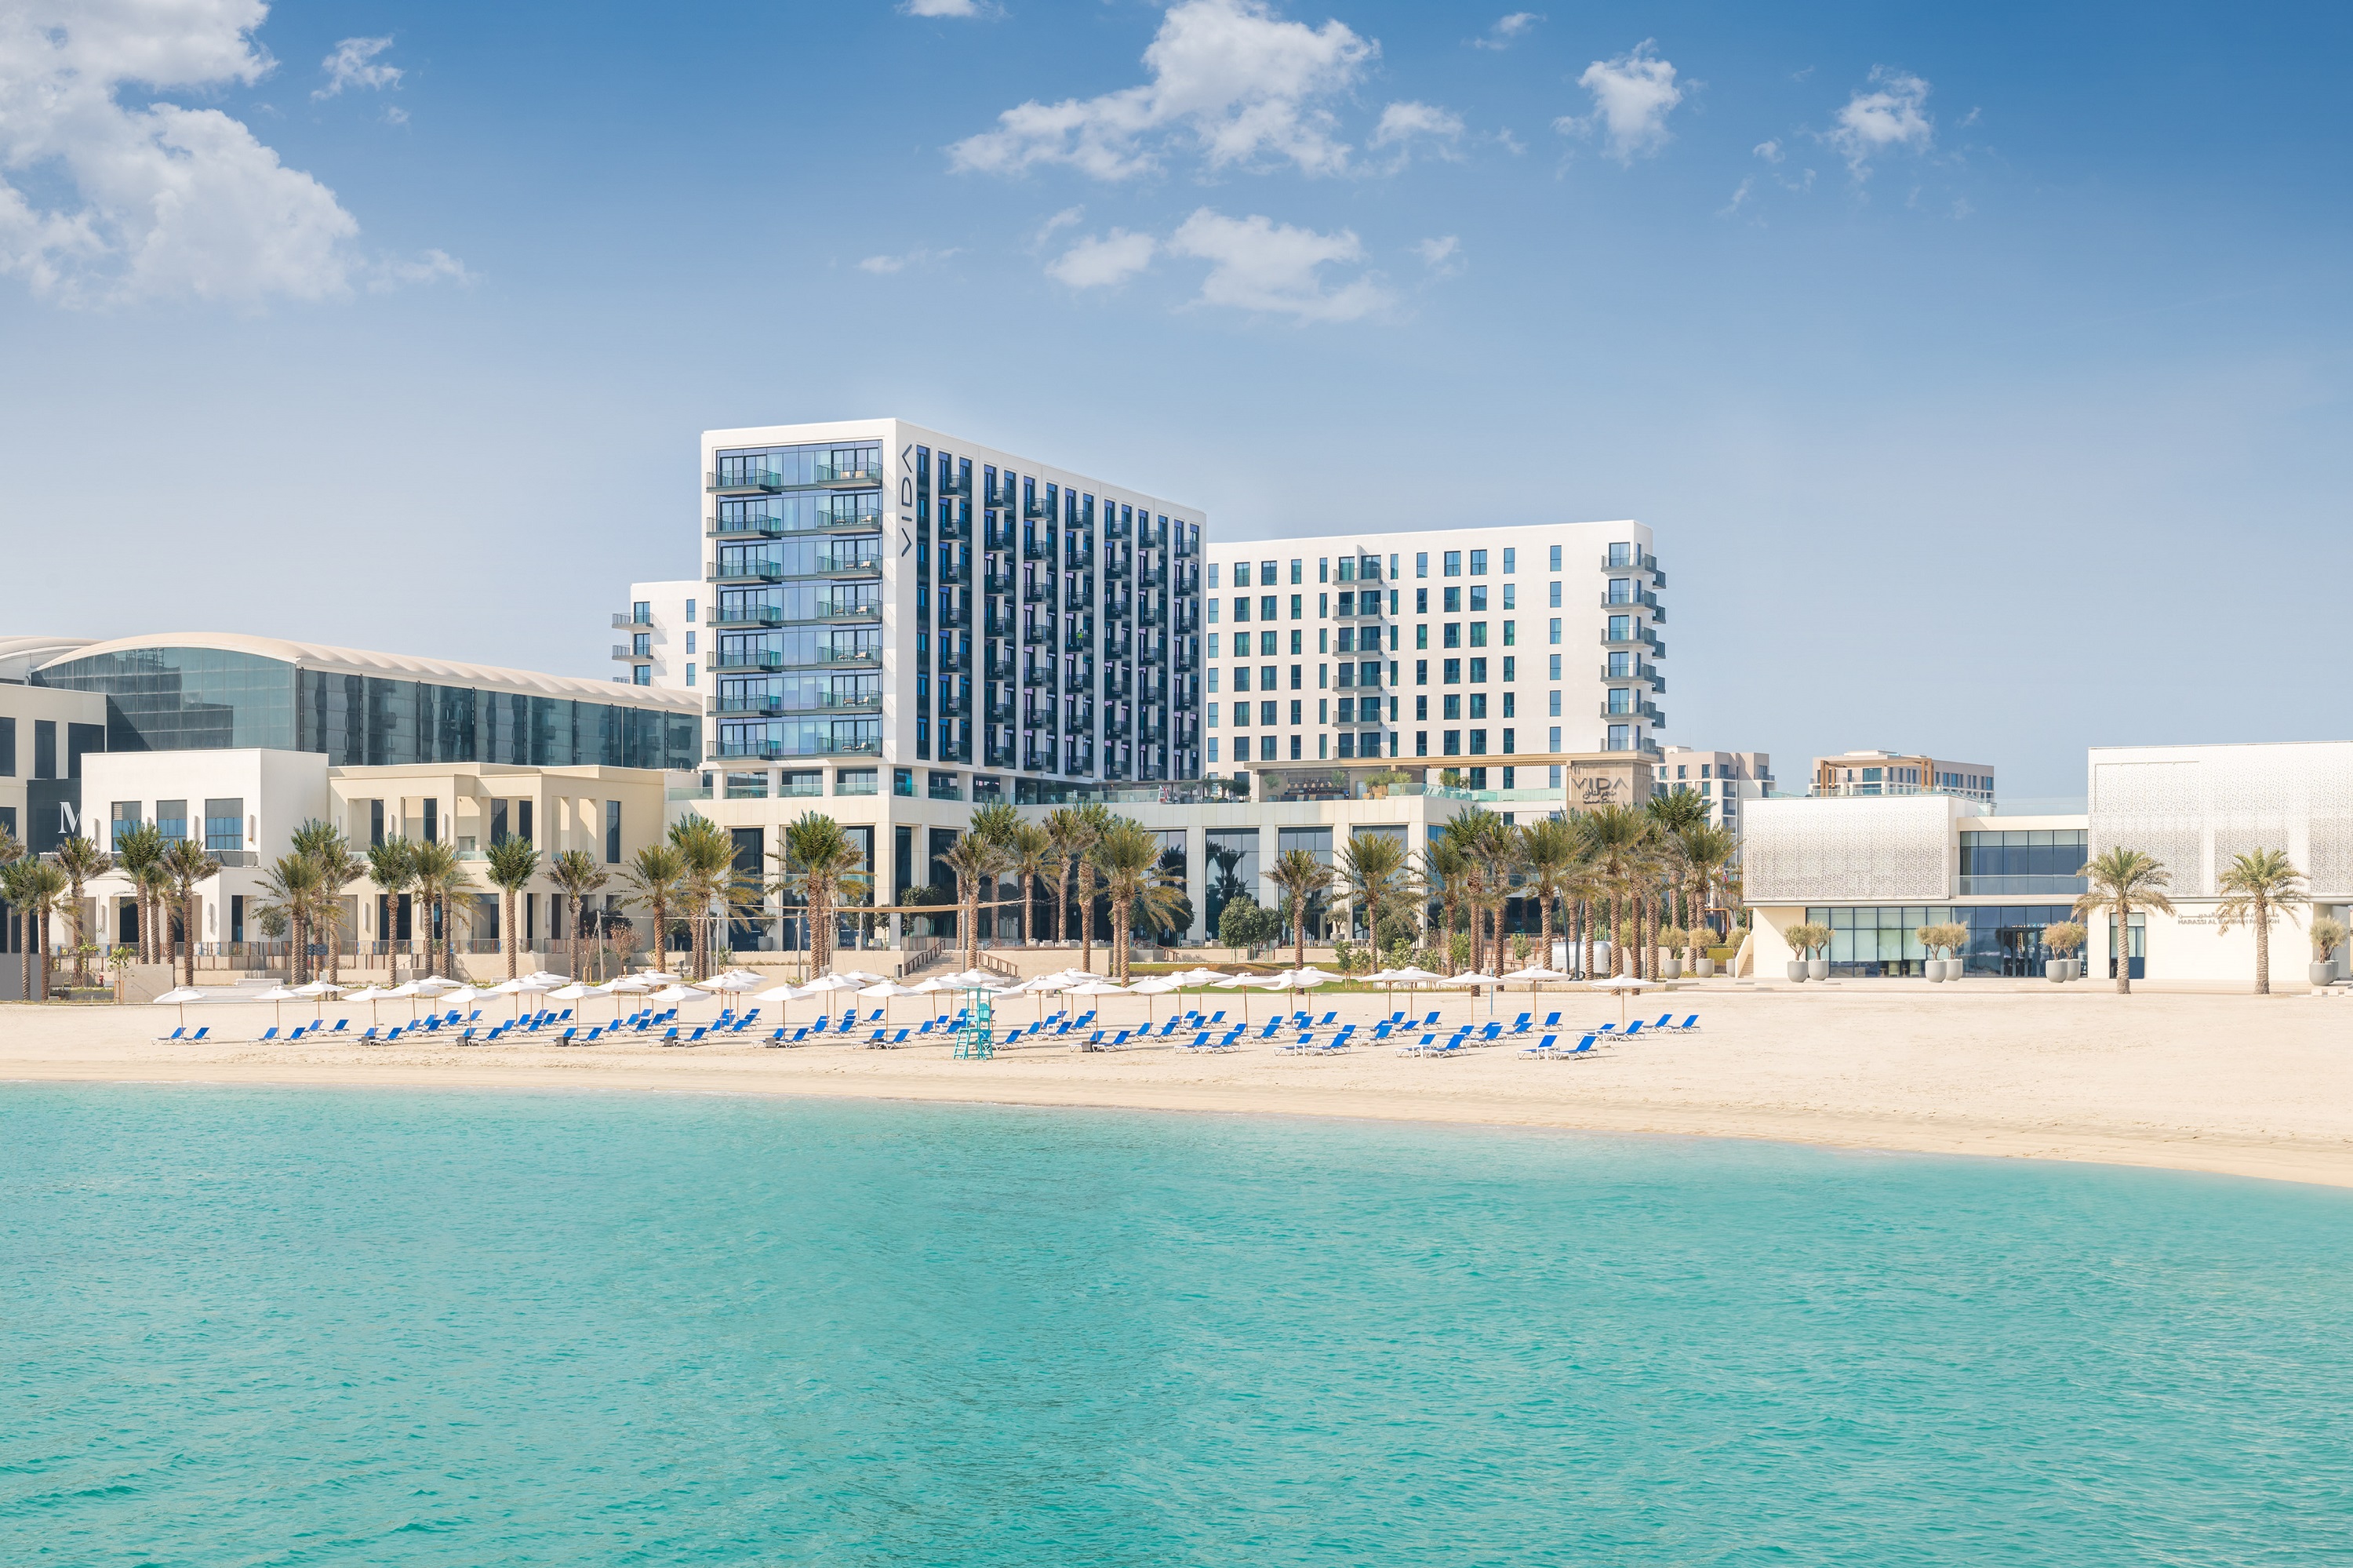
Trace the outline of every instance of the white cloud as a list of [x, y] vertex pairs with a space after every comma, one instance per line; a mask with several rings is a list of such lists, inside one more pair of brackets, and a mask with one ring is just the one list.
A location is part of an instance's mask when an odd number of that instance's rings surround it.
[[1084, 209], [1082, 206], [1072, 206], [1060, 210], [1046, 219], [1032, 238], [1030, 249], [1033, 253], [1043, 249], [1051, 238], [1061, 229], [1077, 225], [1083, 218]]
[[448, 281], [469, 286], [476, 280], [461, 262], [438, 249], [431, 249], [413, 261], [393, 260], [379, 263], [369, 284], [372, 291], [385, 291], [402, 286]]
[[1637, 154], [1654, 151], [1668, 140], [1667, 116], [1683, 99], [1683, 90], [1675, 84], [1676, 68], [1656, 55], [1654, 40], [1645, 40], [1626, 54], [1609, 60], [1593, 62], [1577, 80], [1593, 97], [1595, 108], [1590, 117], [1563, 119], [1556, 128], [1583, 135], [1600, 129], [1606, 135], [1611, 154], [1629, 164]]
[[1459, 236], [1423, 238], [1415, 248], [1416, 252], [1433, 273], [1440, 277], [1451, 277], [1458, 274], [1463, 270]]
[[976, 17], [986, 14], [978, 0], [905, 0], [902, 9], [909, 15], [921, 17]]
[[1825, 138], [1844, 155], [1856, 177], [1862, 177], [1872, 156], [1897, 148], [1926, 149], [1933, 140], [1933, 123], [1924, 109], [1930, 84], [1914, 74], [1876, 66], [1870, 75], [1871, 88], [1857, 90], [1836, 115], [1837, 125]]
[[72, 304], [179, 297], [250, 303], [274, 296], [314, 300], [345, 294], [368, 266], [353, 249], [359, 226], [323, 184], [288, 167], [240, 122], [216, 109], [117, 101], [133, 83], [159, 91], [214, 90], [259, 81], [275, 64], [250, 37], [268, 13], [262, 0], [0, 0], [0, 271], [24, 276], [37, 293]]
[[1499, 18], [1481, 37], [1470, 40], [1472, 47], [1493, 50], [1507, 49], [1539, 21], [1544, 19], [1540, 13], [1516, 12]]
[[884, 254], [867, 257], [855, 263], [860, 270], [877, 276], [893, 275], [908, 270], [948, 260], [961, 253], [957, 248], [936, 251], [927, 248], [918, 247], [904, 253], [894, 255]]
[[1751, 196], [1755, 182], [1755, 175], [1744, 177], [1725, 207], [1719, 210], [1719, 216], [1729, 216], [1738, 211]]
[[1772, 139], [1757, 144], [1752, 150], [1753, 154], [1769, 164], [1778, 164], [1785, 161], [1786, 154], [1778, 139]]
[[1236, 220], [1204, 207], [1192, 214], [1167, 243], [1171, 253], [1205, 260], [1212, 264], [1198, 294], [1201, 303], [1290, 315], [1301, 322], [1348, 322], [1374, 314], [1391, 305], [1393, 297], [1369, 276], [1359, 276], [1335, 289], [1326, 290], [1321, 270], [1327, 265], [1360, 261], [1364, 249], [1356, 233], [1345, 229], [1329, 235], [1275, 222], [1261, 215]]
[[375, 89], [397, 86], [404, 73], [397, 66], [375, 63], [376, 58], [388, 48], [394, 40], [388, 36], [377, 37], [352, 37], [340, 41], [334, 51], [323, 59], [321, 67], [328, 75], [327, 84], [311, 94], [315, 101], [340, 94], [346, 87]]
[[1461, 138], [1465, 127], [1461, 116], [1450, 111], [1419, 101], [1397, 101], [1388, 105], [1369, 142], [1375, 148], [1408, 142], [1419, 135], [1448, 142]]
[[1067, 164], [1098, 179], [1121, 180], [1155, 169], [1168, 142], [1180, 131], [1189, 132], [1213, 168], [1265, 157], [1287, 160], [1309, 174], [1344, 171], [1351, 149], [1335, 136], [1335, 120], [1319, 103], [1353, 85], [1379, 48], [1335, 19], [1317, 28], [1279, 18], [1262, 0], [1184, 0], [1170, 8], [1144, 58], [1151, 81], [1090, 99], [1046, 104], [1032, 100], [1001, 113], [997, 128], [957, 142], [948, 148], [952, 168], [1014, 175], [1042, 164]]
[[1115, 228], [1103, 237], [1086, 236], [1045, 268], [1049, 275], [1074, 289], [1114, 286], [1147, 269], [1159, 245], [1153, 236]]

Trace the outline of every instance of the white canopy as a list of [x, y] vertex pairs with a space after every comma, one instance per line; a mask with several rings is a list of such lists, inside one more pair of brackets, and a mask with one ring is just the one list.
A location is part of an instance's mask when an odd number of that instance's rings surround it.
[[1090, 980], [1069, 988], [1065, 994], [1082, 997], [1118, 994], [1131, 994], [1127, 989], [1107, 980]]
[[1198, 967], [1170, 977], [1185, 987], [1202, 987], [1211, 984], [1219, 978], [1220, 971], [1204, 967]]
[[512, 995], [543, 992], [551, 989], [547, 983], [534, 978], [526, 977], [503, 981], [488, 989], [487, 994]]
[[352, 1002], [366, 1001], [374, 1002], [393, 993], [371, 984], [351, 992], [343, 1000]]
[[1430, 971], [1411, 965], [1387, 973], [1387, 982], [1398, 984], [1412, 984], [1426, 983], [1439, 980], [1444, 978]]
[[652, 993], [647, 1000], [660, 1002], [674, 1003], [704, 999], [704, 992], [685, 985], [670, 985]]
[[654, 990], [654, 982], [637, 976], [625, 976], [611, 982], [603, 989], [611, 993], [641, 994]]
[[1279, 978], [1283, 989], [1299, 990], [1310, 989], [1339, 978], [1309, 966], [1294, 970], [1280, 971]]
[[464, 982], [440, 976], [429, 976], [415, 982], [419, 989], [419, 994], [431, 995], [441, 991], [469, 989]]
[[788, 982], [758, 992], [754, 1000], [765, 1001], [788, 1001], [801, 1000], [818, 993], [813, 991], [797, 988]]
[[1515, 982], [1544, 982], [1567, 980], [1572, 977], [1565, 973], [1540, 966], [1529, 966], [1504, 975], [1504, 980]]
[[351, 989], [325, 980], [313, 980], [301, 986], [293, 988], [293, 994], [307, 997], [325, 997], [338, 995]]
[[886, 978], [880, 975], [853, 969], [833, 971], [842, 978], [868, 985], [881, 983]]
[[651, 983], [674, 982], [681, 979], [677, 975], [657, 969], [649, 969], [637, 970], [633, 978]]
[[703, 989], [712, 991], [732, 993], [751, 990], [765, 983], [763, 978], [746, 973], [728, 973], [697, 983]]
[[150, 1000], [154, 1004], [178, 1005], [203, 1000], [206, 993], [198, 988], [174, 988]]
[[1589, 988], [1606, 991], [1634, 991], [1649, 989], [1661, 989], [1663, 983], [1637, 977], [1624, 976], [1605, 978], [1586, 982]]
[[1174, 976], [1155, 976], [1134, 982], [1129, 989], [1133, 993], [1151, 995], [1165, 994], [1180, 990], [1179, 979]]
[[550, 1000], [576, 1001], [595, 994], [601, 994], [597, 989], [574, 981], [547, 993]]
[[801, 994], [807, 995], [839, 991], [859, 989], [860, 981], [839, 974], [829, 973], [812, 980], [803, 990]]
[[948, 984], [959, 990], [987, 989], [997, 989], [1005, 986], [1006, 977], [991, 971], [970, 969], [944, 978]]
[[288, 1000], [305, 1000], [304, 994], [278, 983], [253, 995], [246, 1000], [279, 1002]]
[[1465, 987], [1473, 989], [1501, 986], [1504, 981], [1499, 977], [1473, 971], [1468, 972], [1445, 979], [1440, 983], [1451, 987]]
[[1224, 976], [1214, 982], [1215, 989], [1236, 990], [1246, 988], [1256, 989], [1286, 989], [1286, 983], [1282, 973], [1265, 975], [1247, 972]]
[[916, 988], [904, 987], [889, 980], [884, 980], [862, 990], [856, 993], [862, 997], [885, 999], [926, 994]]

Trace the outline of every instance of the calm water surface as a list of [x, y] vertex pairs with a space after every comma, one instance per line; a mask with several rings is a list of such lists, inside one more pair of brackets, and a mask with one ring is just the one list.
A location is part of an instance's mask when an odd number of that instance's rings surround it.
[[709, 1564], [2297, 1563], [2353, 1560], [2353, 1197], [2323, 1190], [2089, 1168], [1836, 1154], [1770, 1146], [1063, 1111], [672, 1097], [11, 1086], [0, 1097], [0, 1561], [62, 1564]]

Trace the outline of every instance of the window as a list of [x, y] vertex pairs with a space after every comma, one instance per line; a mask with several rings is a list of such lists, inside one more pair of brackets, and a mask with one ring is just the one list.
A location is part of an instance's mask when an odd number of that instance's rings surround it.
[[1233, 672], [1233, 690], [1238, 693], [1250, 691], [1250, 672], [1249, 667], [1237, 665]]
[[632, 603], [631, 620], [638, 624], [650, 624], [652, 618], [650, 612], [650, 602], [639, 600]]
[[1250, 618], [1250, 600], [1248, 597], [1239, 596], [1233, 599], [1233, 619], [1238, 623], [1247, 623]]
[[1234, 563], [1232, 581], [1235, 588], [1241, 588], [1251, 586], [1250, 572], [1250, 564], [1246, 561]]
[[1219, 588], [1219, 567], [1214, 563], [1208, 566], [1208, 575], [1207, 587], [1212, 589]]
[[244, 802], [241, 798], [206, 800], [205, 809], [204, 847], [209, 854], [242, 851], [245, 846]]
[[[1556, 726], [1550, 727], [1549, 734], [1550, 737], [1548, 749], [1556, 753], [1562, 749], [1562, 726]], [[1554, 769], [1553, 784], [1556, 788], [1559, 785], [1559, 769], [1556, 766]]]
[[16, 773], [16, 721], [15, 717], [0, 716], [0, 777], [15, 777]]
[[1267, 735], [1261, 737], [1259, 758], [1262, 761], [1272, 761], [1278, 759], [1278, 746], [1280, 737], [1273, 735]]
[[1549, 569], [1555, 573], [1563, 570], [1563, 546], [1556, 544], [1549, 548]]
[[723, 798], [729, 800], [765, 800], [769, 792], [769, 778], [765, 772], [731, 773], [724, 774], [723, 788]]
[[648, 632], [633, 633], [631, 652], [634, 658], [648, 658], [651, 656], [650, 643], [651, 634]]
[[1303, 595], [1295, 594], [1291, 596], [1290, 611], [1290, 619], [1295, 620], [1303, 619]]
[[930, 773], [928, 779], [928, 798], [933, 800], [959, 800], [964, 798], [961, 776], [952, 771], [935, 771]]
[[688, 662], [685, 667], [685, 683], [689, 688], [697, 685], [696, 673], [696, 665], [692, 662]]
[[1418, 731], [1415, 736], [1415, 756], [1419, 757], [1426, 757], [1430, 755], [1428, 735], [1427, 731]]
[[896, 767], [893, 771], [892, 794], [899, 797], [913, 798], [915, 794], [913, 768]]
[[1303, 666], [1295, 664], [1291, 667], [1290, 687], [1293, 690], [1303, 690]]
[[1446, 730], [1441, 732], [1441, 751], [1444, 756], [1455, 756], [1461, 754], [1461, 730]]
[[1207, 671], [1207, 691], [1213, 694], [1219, 691], [1220, 671], [1213, 665]]
[[1430, 646], [1428, 634], [1429, 629], [1426, 624], [1418, 624], [1415, 630], [1415, 646], [1417, 650], [1425, 650]]
[[1552, 690], [1548, 695], [1548, 716], [1558, 717], [1562, 715], [1562, 694], [1557, 690]]
[[1488, 645], [1488, 623], [1483, 621], [1474, 621], [1470, 623], [1470, 647], [1483, 647]]
[[1507, 620], [1501, 623], [1503, 646], [1515, 646], [1515, 622]]
[[685, 602], [685, 618], [688, 621], [692, 622], [698, 620], [697, 611], [697, 600], [693, 599], [688, 599]]
[[1502, 716], [1508, 718], [1515, 716], [1515, 694], [1507, 690], [1503, 694], [1503, 705]]
[[1290, 632], [1290, 652], [1295, 656], [1303, 653], [1303, 634], [1302, 630], [1294, 630]]
[[1449, 659], [1442, 662], [1442, 683], [1446, 684], [1461, 684], [1461, 659]]
[[[1290, 581], [1295, 585], [1303, 583], [1303, 559], [1294, 558], [1290, 561]], [[1323, 562], [1319, 559], [1319, 580], [1324, 580], [1322, 574]]]
[[1608, 546], [1606, 564], [1610, 567], [1622, 567], [1632, 565], [1632, 546], [1628, 542], [1612, 542]]
[[1609, 616], [1607, 627], [1607, 640], [1612, 641], [1627, 641], [1635, 640], [1632, 616]]
[[1480, 684], [1486, 683], [1488, 671], [1488, 661], [1483, 658], [1474, 658], [1470, 661], [1470, 683]]
[[1461, 589], [1451, 587], [1442, 589], [1442, 608], [1444, 613], [1458, 614], [1461, 612], [1462, 607]]
[[1419, 615], [1426, 615], [1429, 611], [1429, 590], [1425, 588], [1416, 588], [1415, 613]]
[[1556, 681], [1562, 679], [1563, 656], [1558, 654], [1549, 655], [1549, 679]]
[[1506, 656], [1503, 659], [1502, 680], [1507, 683], [1516, 679], [1516, 656]]
[[1279, 609], [1279, 596], [1266, 595], [1260, 598], [1260, 620], [1270, 621], [1278, 620]]
[[1267, 560], [1260, 563], [1260, 584], [1262, 588], [1274, 586], [1278, 582], [1277, 562], [1273, 560]]
[[1516, 558], [1516, 548], [1507, 547], [1503, 550], [1502, 570], [1504, 575], [1511, 575], [1515, 571]]
[[1418, 659], [1415, 662], [1415, 684], [1425, 685], [1429, 683], [1429, 661]]
[[1548, 608], [1563, 608], [1562, 584], [1556, 580], [1549, 584]]
[[1506, 583], [1502, 586], [1502, 608], [1508, 610], [1516, 608], [1516, 584]]
[[1426, 721], [1429, 715], [1429, 700], [1427, 695], [1417, 695], [1415, 699], [1415, 718], [1419, 721]]
[[1278, 651], [1278, 632], [1269, 630], [1260, 634], [1260, 654], [1263, 657], [1274, 657]]
[[1293, 726], [1299, 726], [1303, 721], [1303, 701], [1295, 699], [1290, 703], [1290, 723]]
[[1487, 574], [1488, 552], [1483, 549], [1473, 549], [1471, 553], [1471, 576], [1483, 576]]
[[1461, 627], [1460, 622], [1443, 623], [1441, 643], [1444, 648], [1458, 648], [1461, 646]]
[[651, 686], [651, 668], [647, 665], [638, 665], [632, 668], [630, 683], [644, 686]]
[[696, 653], [697, 650], [696, 641], [697, 635], [694, 630], [690, 630], [685, 634], [685, 647], [684, 652], [691, 656]]
[[1470, 588], [1470, 609], [1475, 613], [1485, 612], [1489, 608], [1489, 597], [1485, 585], [1475, 585]]
[[1219, 622], [1222, 600], [1213, 597], [1208, 599], [1206, 607], [1208, 624], [1214, 625]]
[[1261, 727], [1272, 727], [1278, 724], [1278, 710], [1280, 704], [1276, 701], [1261, 701], [1259, 705], [1259, 723]]
[[1208, 703], [1205, 707], [1205, 727], [1216, 728], [1219, 722], [1219, 705], [1216, 703]]
[[1219, 762], [1219, 739], [1213, 736], [1207, 739], [1207, 748], [1206, 760], [1210, 763]]
[[617, 800], [607, 800], [605, 817], [606, 860], [607, 864], [618, 864], [622, 859], [622, 803]]
[[1607, 727], [1605, 749], [1610, 751], [1623, 751], [1630, 749], [1630, 726], [1624, 725], [1611, 725]]
[[[1549, 641], [1556, 646], [1563, 641], [1562, 634], [1563, 619], [1556, 617], [1549, 620]], [[1555, 656], [1556, 662], [1559, 656]]]
[[1461, 694], [1446, 694], [1442, 698], [1442, 717], [1448, 720], [1459, 720], [1462, 717], [1461, 698]]
[[823, 792], [823, 773], [818, 770], [785, 771], [779, 775], [777, 793], [780, 798], [821, 796]]
[[835, 793], [843, 796], [863, 795], [870, 796], [878, 794], [878, 770], [874, 768], [842, 769], [837, 773]]
[[1461, 576], [1461, 551], [1448, 551], [1443, 553], [1443, 576], [1451, 577]]
[[1430, 559], [1428, 552], [1420, 552], [1416, 554], [1416, 577], [1426, 578], [1429, 575], [1429, 567]]
[[1630, 715], [1635, 712], [1634, 694], [1630, 689], [1611, 688], [1608, 694], [1608, 712], [1614, 715]]

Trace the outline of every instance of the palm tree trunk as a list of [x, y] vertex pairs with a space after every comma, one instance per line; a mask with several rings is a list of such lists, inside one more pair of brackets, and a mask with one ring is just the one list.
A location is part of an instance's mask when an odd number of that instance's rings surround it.
[[1092, 872], [1082, 863], [1079, 875], [1079, 901], [1080, 939], [1082, 949], [1082, 970], [1092, 970], [1093, 881]]
[[2121, 898], [2116, 906], [2111, 945], [2117, 990], [2119, 993], [2129, 993], [2129, 907]]
[[192, 886], [183, 902], [183, 938], [182, 945], [185, 967], [185, 985], [194, 988], [195, 932], [197, 927], [195, 918], [196, 909], [194, 891]]
[[2270, 913], [2267, 903], [2258, 898], [2255, 907], [2256, 969], [2256, 995], [2269, 995], [2269, 937]]

